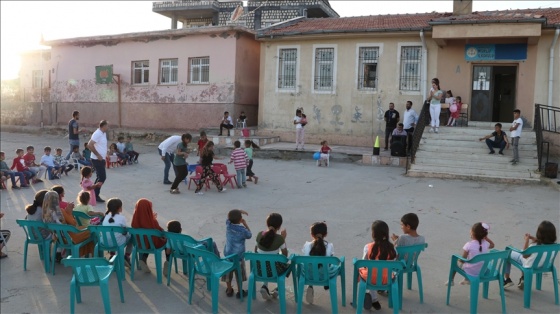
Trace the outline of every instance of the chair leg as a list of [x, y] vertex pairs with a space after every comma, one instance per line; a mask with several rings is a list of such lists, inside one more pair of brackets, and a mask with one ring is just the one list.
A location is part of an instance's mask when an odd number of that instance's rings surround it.
[[407, 275], [407, 289], [410, 290], [412, 289], [412, 272], [408, 272]]
[[[423, 290], [422, 277], [420, 267], [418, 267], [416, 272], [417, 274], [417, 278], [419, 293], [420, 303], [423, 304]], [[401, 294], [401, 298], [402, 300], [402, 296]]]
[[298, 281], [298, 288], [299, 292], [296, 296], [297, 308], [297, 314], [301, 314], [302, 310], [303, 296], [305, 289], [305, 279], [300, 277]]
[[286, 295], [285, 290], [286, 292], [285, 285], [285, 278], [282, 278], [282, 280], [279, 280], [277, 284], [278, 284], [278, 289], [280, 305], [280, 313], [282, 314], [286, 314]]
[[470, 313], [472, 314], [476, 314], [477, 312], [478, 298], [479, 290], [479, 286], [481, 284], [477, 281], [471, 280], [470, 287]]
[[503, 276], [500, 275], [500, 277], [498, 280], [500, 290], [500, 294], [502, 310], [502, 314], [506, 314], [506, 310], [505, 295], [503, 283], [503, 279], [502, 281]]
[[484, 284], [483, 282], [483, 294], [482, 294], [484, 299], [488, 299], [489, 282], [485, 282]]
[[[218, 310], [218, 306], [219, 286], [219, 277], [214, 276], [210, 276], [212, 277], [208, 279], [211, 281], [212, 290], [211, 288], [212, 300], [211, 299], [212, 304], [212, 312], [213, 314], [217, 314]], [[242, 298], [243, 294], [242, 291], [240, 291], [240, 295]], [[241, 277], [238, 278], [241, 279]]]
[[390, 301], [391, 300], [392, 300], [393, 306], [393, 312], [394, 314], [398, 314], [400, 307], [400, 300], [398, 283], [396, 286], [394, 282], [391, 289]]
[[136, 249], [133, 248], [133, 250], [131, 256], [132, 257], [131, 260], [130, 277], [131, 281], [135, 281], [134, 280], [135, 267], [138, 261], [137, 252], [136, 254]]
[[104, 306], [104, 309], [106, 314], [110, 314], [111, 312], [110, 297], [108, 284], [108, 280], [106, 281], [101, 281], [100, 284], [100, 288]]
[[[45, 272], [48, 273], [49, 268], [52, 262], [53, 263], [55, 262], [50, 260], [51, 253], [50, 255], [51, 242], [47, 242], [43, 244], [42, 253], [40, 252], [44, 261]], [[27, 258], [27, 255], [24, 257]]]
[[155, 256], [156, 268], [156, 272], [157, 282], [158, 284], [162, 284], [162, 261], [161, 252], [157, 252], [153, 255]]
[[[24, 259], [23, 263], [24, 271], [26, 271], [27, 259], [28, 245], [28, 241], [26, 240], [24, 244]], [[39, 246], [39, 252], [42, 260], [43, 256], [43, 251], [41, 248], [41, 246]], [[48, 272], [48, 268], [46, 262], [47, 264], [47, 259], [43, 262], [45, 262], [45, 271]]]
[[194, 278], [195, 276], [193, 272], [192, 273], [190, 268], [189, 271], [189, 292], [188, 303], [189, 305], [192, 304], [192, 295], [195, 287], [194, 286]]
[[338, 314], [338, 307], [337, 294], [336, 277], [330, 279], [329, 286], [331, 301], [331, 312], [334, 314]]
[[344, 308], [346, 305], [346, 283], [344, 273], [344, 268], [343, 266], [342, 271], [340, 276], [341, 280], [341, 296], [342, 298], [341, 303]]
[[453, 265], [451, 265], [449, 274], [448, 278], [447, 293], [446, 301], [446, 305], [449, 305], [450, 299], [451, 285], [453, 278], [452, 273], [453, 275]]
[[[528, 309], [530, 309], [531, 301], [531, 294], [532, 286], [533, 274], [529, 272], [524, 272], [524, 307]], [[554, 282], [555, 286], [558, 282]]]
[[554, 266], [552, 266], [552, 270], [553, 284], [555, 296], [555, 304], [558, 305], [559, 303], [558, 286], [558, 284], [555, 284], [558, 282], [557, 273], [557, 272]]
[[357, 295], [357, 303], [355, 304], [356, 308], [356, 312], [357, 314], [361, 314], [363, 309], [364, 299], [364, 295], [366, 292], [366, 282], [360, 279], [359, 279]]
[[70, 313], [73, 314], [75, 313], [75, 304], [76, 300], [75, 299], [76, 295], [75, 290], [75, 284], [72, 282], [75, 280], [72, 280], [70, 287]]
[[55, 273], [56, 255], [57, 247], [56, 242], [53, 248], [53, 251], [51, 257], [52, 255], [51, 262], [51, 272], [54, 277]]
[[251, 314], [251, 308], [253, 299], [257, 298], [256, 297], [254, 281], [255, 281], [254, 274], [255, 273], [251, 272], [248, 279], [248, 290], [247, 309], [247, 313], [250, 314]]
[[536, 290], [541, 290], [542, 286], [542, 273], [538, 273], [537, 275], [536, 273], [536, 280], [535, 282]]

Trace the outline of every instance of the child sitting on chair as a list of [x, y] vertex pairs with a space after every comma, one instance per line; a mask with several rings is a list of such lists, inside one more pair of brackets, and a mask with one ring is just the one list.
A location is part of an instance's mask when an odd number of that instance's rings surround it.
[[129, 157], [129, 159], [131, 162], [138, 163], [139, 152], [134, 151], [133, 145], [131, 141], [131, 136], [127, 136], [127, 140], [125, 144], [125, 148], [124, 151]]
[[332, 150], [328, 145], [328, 142], [325, 140], [321, 142], [321, 144], [322, 146], [320, 150], [320, 158], [318, 162], [318, 166], [321, 166], [324, 161], [325, 166], [328, 166], [328, 163], [329, 155]]
[[75, 160], [80, 164], [84, 166], [92, 166], [91, 162], [87, 161], [80, 153], [79, 150], [79, 146], [75, 145], [74, 144], [72, 153], [69, 157]]
[[123, 164], [131, 164], [131, 156], [127, 154], [126, 153], [126, 145], [124, 142], [124, 138], [123, 136], [119, 136], [118, 138], [118, 142], [116, 143], [117, 151], [119, 155], [119, 157], [123, 160]]
[[56, 153], [54, 156], [54, 161], [55, 165], [60, 166], [60, 170], [61, 174], [63, 171], [68, 177], [68, 172], [72, 170], [74, 167], [74, 165], [70, 164], [66, 158], [62, 154], [62, 148], [56, 148]]
[[103, 221], [104, 217], [104, 213], [100, 212], [94, 211], [92, 206], [89, 203], [91, 197], [90, 193], [85, 191], [81, 191], [78, 195], [77, 200], [78, 205], [74, 207], [73, 211], [78, 212], [82, 212], [91, 216], [96, 216], [91, 219], [79, 218], [82, 226], [96, 225], [100, 225]]

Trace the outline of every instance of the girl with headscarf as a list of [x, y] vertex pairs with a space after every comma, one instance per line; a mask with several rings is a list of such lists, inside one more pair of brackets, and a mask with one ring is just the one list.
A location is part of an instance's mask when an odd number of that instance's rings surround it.
[[[154, 212], [152, 208], [152, 202], [146, 199], [142, 198], [137, 201], [134, 211], [131, 224], [131, 228], [154, 229], [161, 231], [165, 231], [159, 224], [157, 220], [157, 213]], [[146, 262], [147, 262], [148, 254], [140, 254], [140, 259], [139, 264], [141, 268], [144, 272], [150, 272]], [[152, 240], [156, 248], [160, 248], [166, 244], [166, 239], [162, 237], [157, 237], [153, 236]], [[166, 254], [166, 260], [169, 260], [169, 255]]]

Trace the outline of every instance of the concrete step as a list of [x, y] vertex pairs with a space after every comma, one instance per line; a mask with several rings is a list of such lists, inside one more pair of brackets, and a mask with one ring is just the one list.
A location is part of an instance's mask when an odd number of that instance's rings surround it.
[[415, 170], [410, 170], [407, 172], [407, 176], [412, 177], [436, 178], [447, 179], [455, 179], [470, 180], [492, 182], [496, 182], [508, 184], [525, 184], [529, 183], [534, 184], [542, 184], [540, 177], [528, 178], [509, 177], [497, 176], [493, 176], [486, 174], [482, 175], [472, 174], [463, 174], [457, 175], [448, 173], [440, 172], [427, 171]]
[[519, 169], [537, 169], [538, 164], [536, 159], [520, 159], [520, 162], [514, 166], [510, 163], [511, 158], [505, 157], [495, 157], [493, 161], [470, 160], [453, 158], [442, 158], [439, 155], [437, 159], [435, 159], [430, 156], [425, 157], [417, 156], [415, 159], [415, 165], [427, 165], [451, 167], [472, 168], [481, 169], [496, 170], [519, 171]]
[[431, 177], [446, 178], [475, 178], [477, 179], [486, 178], [491, 181], [510, 180], [531, 181], [540, 182], [540, 174], [534, 172], [535, 169], [522, 168], [519, 170], [513, 171], [489, 169], [471, 168], [465, 168], [460, 165], [456, 166], [424, 165], [415, 164], [408, 172], [409, 176]]
[[[468, 153], [446, 152], [438, 152], [436, 157], [433, 153], [429, 153], [425, 151], [419, 150], [416, 155], [416, 161], [419, 158], [424, 158], [432, 160], [435, 164], [439, 160], [445, 159], [452, 160], [458, 162], [469, 161], [473, 161], [484, 163], [495, 163], [499, 164], [504, 163], [508, 163], [512, 158], [512, 153], [507, 151], [503, 156], [496, 153], [492, 155], [488, 154], [487, 150], [484, 151], [484, 153], [476, 153], [472, 152]], [[520, 160], [523, 164], [524, 162], [537, 164], [537, 155], [535, 152], [534, 156], [524, 156], [520, 154]]]
[[[442, 138], [422, 138], [421, 145], [436, 146], [456, 147], [460, 147], [481, 148], [479, 147], [487, 148], [486, 143], [476, 140], [470, 140], [460, 141], [450, 140]], [[536, 143], [529, 143], [519, 142], [519, 150], [525, 150], [536, 149]], [[511, 149], [511, 142], [510, 147]]]
[[[220, 131], [219, 132], [219, 127], [213, 127], [209, 128], [200, 129], [203, 130], [207, 133], [208, 136], [218, 136]], [[241, 129], [235, 129], [235, 128], [230, 130], [230, 135], [233, 136], [235, 135], [242, 136]], [[250, 131], [250, 136], [256, 136], [257, 132], [257, 127], [248, 127], [249, 133]], [[223, 128], [223, 135], [227, 135], [227, 130]]]
[[[430, 133], [423, 133], [422, 137], [423, 139], [438, 140], [466, 141], [474, 141], [484, 143], [484, 141], [479, 141], [479, 139], [491, 133], [487, 132], [486, 133], [480, 134], [452, 133], [454, 134], [444, 134], [438, 133], [440, 134]], [[536, 144], [536, 137], [535, 136], [531, 137], [521, 137], [519, 141], [520, 144]], [[511, 140], [508, 136], [508, 140], [511, 144]], [[492, 136], [491, 140], [495, 139]]]
[[[469, 154], [476, 154], [483, 155], [488, 154], [489, 150], [486, 146], [474, 147], [449, 146], [441, 145], [424, 145], [422, 142], [417, 152], [417, 153], [422, 152], [440, 153], [442, 152], [446, 153]], [[520, 157], [527, 158], [536, 158], [537, 156], [536, 145], [532, 147], [526, 147], [520, 146], [519, 151]], [[510, 149], [505, 151], [506, 156], [512, 156], [512, 149], [510, 145]], [[434, 158], [438, 158], [435, 155]]]

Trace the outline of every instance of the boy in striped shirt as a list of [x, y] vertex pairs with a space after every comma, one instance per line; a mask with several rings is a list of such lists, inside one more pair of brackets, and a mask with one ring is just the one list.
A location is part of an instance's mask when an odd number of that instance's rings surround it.
[[231, 156], [229, 163], [231, 164], [233, 161], [237, 176], [237, 187], [241, 189], [241, 185], [246, 188], [247, 187], [246, 182], [246, 175], [245, 171], [248, 164], [248, 157], [244, 150], [241, 148], [241, 144], [239, 140], [234, 142], [235, 149], [232, 151]]

